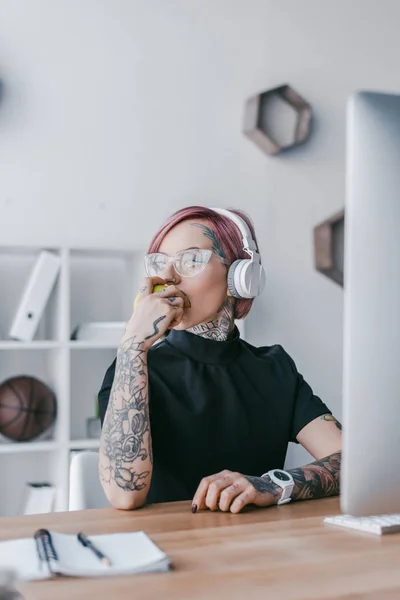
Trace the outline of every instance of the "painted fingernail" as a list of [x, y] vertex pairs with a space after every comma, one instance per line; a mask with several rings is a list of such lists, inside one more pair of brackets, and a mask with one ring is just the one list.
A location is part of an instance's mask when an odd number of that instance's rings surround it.
[[197, 512], [197, 504], [192, 504], [192, 512], [193, 514]]

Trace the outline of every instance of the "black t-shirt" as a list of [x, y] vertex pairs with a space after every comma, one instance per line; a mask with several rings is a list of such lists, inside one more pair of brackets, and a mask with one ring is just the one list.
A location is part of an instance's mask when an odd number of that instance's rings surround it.
[[[210, 340], [186, 331], [171, 330], [167, 337], [148, 351], [149, 407], [153, 447], [153, 473], [147, 503], [192, 499], [202, 477], [227, 469], [249, 475], [259, 476], [270, 469], [283, 468], [289, 441], [296, 442], [296, 437], [302, 428], [317, 417], [330, 412], [326, 405], [316, 396], [297, 370], [294, 362], [279, 344], [257, 348], [242, 340], [236, 327], [232, 338], [224, 342]], [[100, 415], [103, 424], [115, 372], [115, 360], [107, 371], [99, 395]]]

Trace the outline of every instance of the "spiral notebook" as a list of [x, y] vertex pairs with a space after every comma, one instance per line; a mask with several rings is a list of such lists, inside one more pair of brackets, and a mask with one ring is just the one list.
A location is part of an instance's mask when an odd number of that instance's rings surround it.
[[165, 553], [161, 551], [143, 531], [128, 533], [120, 533], [88, 536], [90, 540], [111, 562], [111, 566], [105, 565], [90, 549], [85, 547], [79, 542], [77, 535], [60, 533], [45, 530], [48, 535], [37, 536], [38, 531], [33, 537], [29, 538], [6, 541], [0, 543], [0, 565], [4, 568], [9, 567], [16, 571], [20, 580], [34, 580], [47, 579], [59, 575], [64, 575], [76, 577], [90, 577], [120, 575], [147, 572], [163, 572], [169, 570], [170, 562]]

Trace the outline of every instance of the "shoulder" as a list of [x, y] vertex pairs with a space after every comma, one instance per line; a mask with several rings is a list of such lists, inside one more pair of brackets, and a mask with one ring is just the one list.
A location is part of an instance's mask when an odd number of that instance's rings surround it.
[[297, 372], [295, 364], [292, 358], [280, 344], [276, 344], [268, 346], [264, 346], [256, 347], [242, 340], [242, 344], [245, 346], [246, 350], [252, 353], [257, 358], [266, 362], [278, 364], [292, 372]]

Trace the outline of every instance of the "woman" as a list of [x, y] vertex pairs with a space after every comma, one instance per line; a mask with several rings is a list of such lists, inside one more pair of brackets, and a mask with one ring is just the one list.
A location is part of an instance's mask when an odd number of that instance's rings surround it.
[[[241, 339], [234, 320], [244, 318], [251, 309], [253, 299], [241, 299], [229, 276], [229, 265], [239, 259], [249, 258], [243, 247], [243, 237], [236, 224], [227, 216], [208, 208], [193, 206], [178, 211], [171, 216], [154, 237], [145, 258], [147, 276], [141, 287], [139, 300], [118, 348], [116, 359], [107, 372], [99, 395], [102, 430], [99, 464], [99, 475], [105, 494], [115, 507], [130, 510], [147, 503], [191, 499], [193, 512], [204, 509], [238, 512], [248, 504], [266, 506], [297, 500], [338, 494], [340, 477], [341, 426], [299, 373], [291, 357], [278, 345], [256, 348]], [[282, 471], [289, 441], [301, 443], [317, 461], [302, 468]], [[239, 211], [231, 211], [246, 222], [257, 245], [253, 227], [247, 216]], [[165, 290], [152, 293], [156, 284], [166, 284]]]

